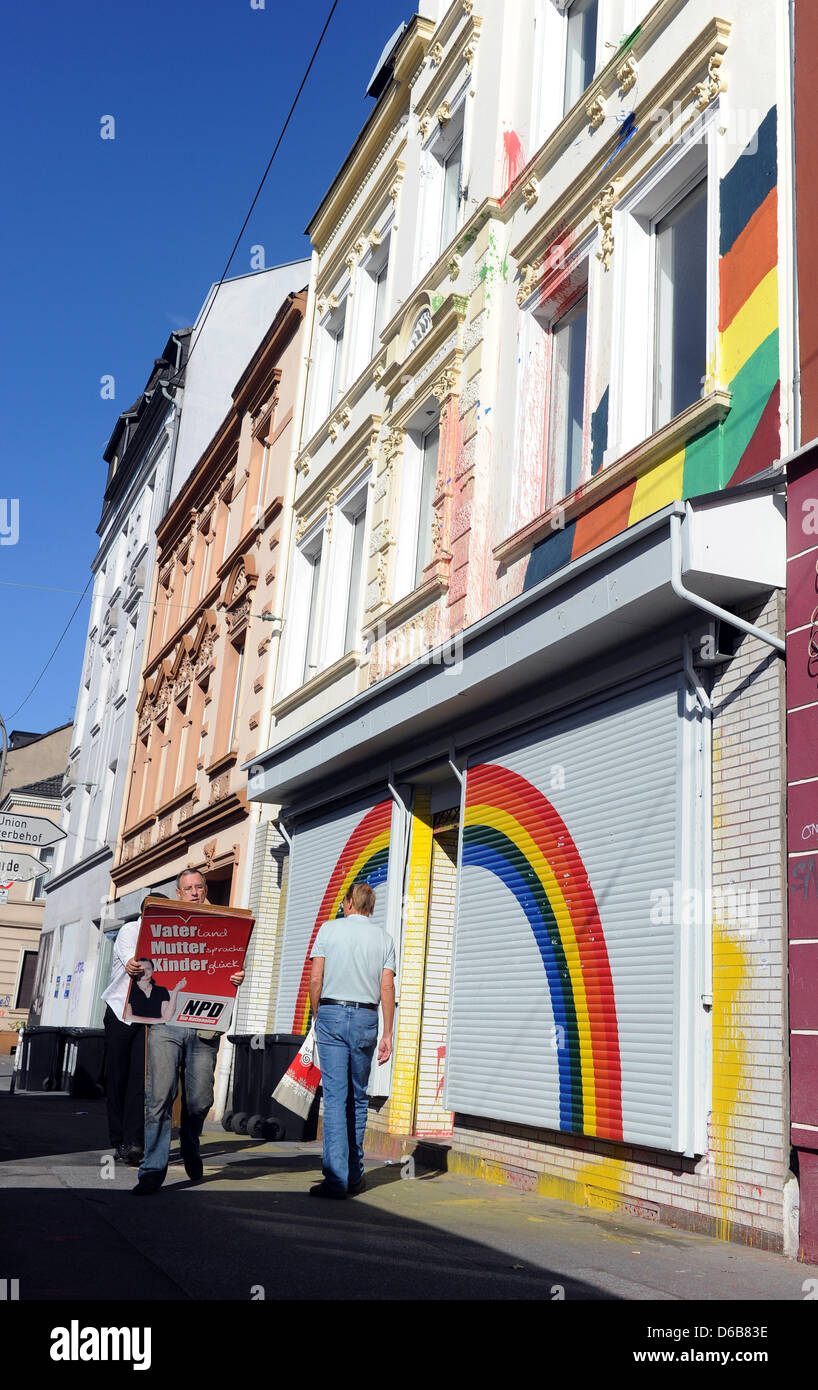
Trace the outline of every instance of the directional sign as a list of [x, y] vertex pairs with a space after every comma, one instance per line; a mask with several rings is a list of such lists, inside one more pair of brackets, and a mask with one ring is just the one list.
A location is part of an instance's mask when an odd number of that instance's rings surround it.
[[0, 879], [5, 880], [10, 879], [17, 882], [35, 879], [47, 871], [47, 867], [32, 855], [21, 853], [17, 854], [13, 853], [0, 853]]
[[0, 815], [0, 843], [15, 844], [37, 847], [49, 846], [66, 837], [67, 832], [61, 829], [59, 825], [47, 818], [6, 812]]

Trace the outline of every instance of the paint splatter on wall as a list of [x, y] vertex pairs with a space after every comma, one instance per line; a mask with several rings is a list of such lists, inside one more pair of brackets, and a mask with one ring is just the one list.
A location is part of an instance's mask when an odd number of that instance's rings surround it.
[[518, 135], [513, 129], [503, 129], [503, 159], [501, 179], [501, 198], [505, 196], [517, 177], [524, 164], [523, 148]]

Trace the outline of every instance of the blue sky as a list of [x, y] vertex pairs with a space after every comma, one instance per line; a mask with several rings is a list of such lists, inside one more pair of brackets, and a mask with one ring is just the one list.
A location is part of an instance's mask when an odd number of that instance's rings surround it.
[[[107, 5], [49, 0], [5, 10], [0, 107], [5, 134], [0, 161], [4, 207], [0, 235], [5, 269], [0, 350], [0, 530], [12, 517], [7, 500], [19, 498], [19, 540], [0, 546], [0, 712], [10, 729], [46, 730], [73, 718], [89, 609], [87, 596], [43, 681], [18, 714], [14, 714], [39, 673], [88, 580], [105, 480], [102, 452], [117, 417], [138, 395], [172, 328], [192, 323], [211, 283], [219, 278], [327, 15], [332, 0], [265, 0], [263, 10], [243, 0], [121, 0]], [[413, 8], [400, 0], [341, 0], [229, 274], [248, 272], [251, 245], [263, 244], [267, 266], [310, 254], [304, 228], [371, 109], [364, 90], [386, 40]], [[114, 375], [116, 399], [100, 399], [100, 377]], [[115, 117], [115, 140], [100, 139], [101, 119]]]

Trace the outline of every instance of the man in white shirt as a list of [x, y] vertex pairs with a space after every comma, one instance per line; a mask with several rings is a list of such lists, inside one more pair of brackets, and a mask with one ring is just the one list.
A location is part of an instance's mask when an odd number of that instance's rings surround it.
[[137, 1167], [143, 1158], [144, 1131], [145, 1025], [124, 1020], [123, 1013], [131, 977], [139, 974], [142, 967], [134, 960], [140, 924], [139, 917], [123, 923], [114, 943], [110, 982], [102, 997], [107, 1003], [103, 1023], [106, 1040], [105, 1072], [109, 1136], [116, 1158]]
[[309, 1189], [312, 1197], [342, 1199], [364, 1192], [363, 1143], [368, 1108], [367, 1085], [378, 1037], [378, 1004], [383, 1013], [383, 1033], [378, 1050], [378, 1061], [382, 1064], [391, 1056], [395, 998], [395, 949], [391, 936], [370, 920], [375, 906], [375, 892], [368, 883], [355, 883], [343, 904], [344, 918], [321, 925], [311, 953], [310, 1001], [315, 1022], [324, 1101], [323, 1122], [323, 1181]]

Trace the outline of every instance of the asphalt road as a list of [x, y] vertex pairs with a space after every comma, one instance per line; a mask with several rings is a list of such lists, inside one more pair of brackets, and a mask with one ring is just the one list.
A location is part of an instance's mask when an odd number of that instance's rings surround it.
[[18, 1280], [21, 1300], [181, 1300], [322, 1299], [698, 1301], [803, 1301], [818, 1269], [774, 1255], [604, 1212], [586, 1211], [555, 1201], [433, 1171], [418, 1170], [414, 1179], [402, 1180], [400, 1165], [367, 1161], [368, 1192], [344, 1203], [319, 1203], [308, 1196], [309, 1185], [321, 1176], [319, 1145], [258, 1143], [209, 1125], [203, 1140], [205, 1180], [191, 1185], [180, 1165], [172, 1166], [164, 1189], [148, 1199], [131, 1197], [136, 1172], [110, 1162], [103, 1102], [74, 1101], [65, 1096], [0, 1094], [0, 1228], [2, 1232], [2, 1277]]

